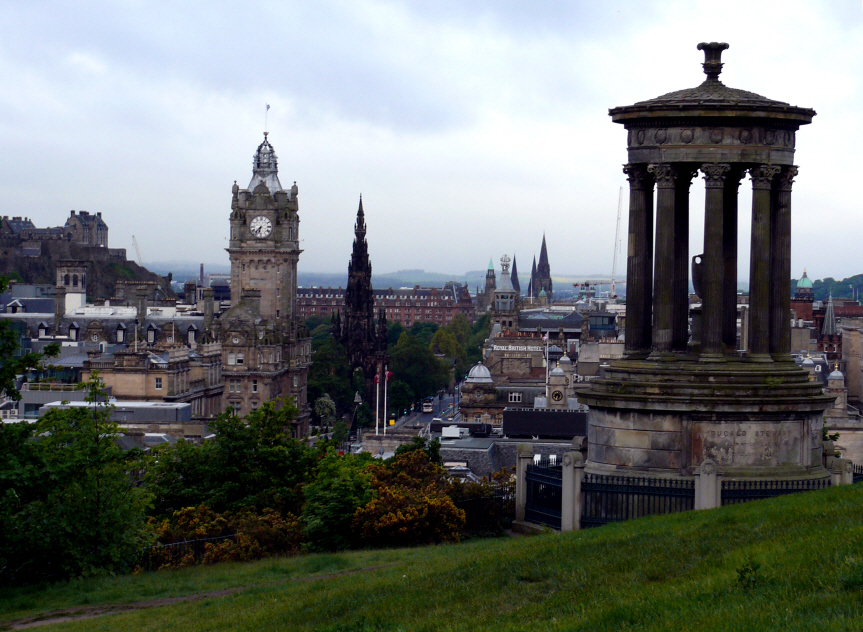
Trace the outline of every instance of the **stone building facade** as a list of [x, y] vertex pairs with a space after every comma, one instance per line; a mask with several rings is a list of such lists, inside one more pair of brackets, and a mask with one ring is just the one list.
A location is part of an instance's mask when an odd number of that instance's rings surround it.
[[[450, 323], [457, 314], [463, 314], [470, 323], [474, 317], [474, 304], [466, 285], [455, 283], [447, 283], [443, 288], [425, 288], [418, 286], [408, 289], [404, 288], [372, 289], [374, 309], [378, 313], [382, 308], [388, 322], [397, 322], [408, 328], [417, 322], [431, 322], [442, 326]], [[346, 289], [342, 288], [333, 288], [314, 287], [297, 289], [297, 307], [302, 319], [317, 315], [329, 317], [334, 313], [344, 310]]]

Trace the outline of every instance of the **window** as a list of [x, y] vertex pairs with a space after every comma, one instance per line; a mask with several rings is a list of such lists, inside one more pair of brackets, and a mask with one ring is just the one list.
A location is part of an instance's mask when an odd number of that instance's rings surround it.
[[39, 327], [38, 331], [38, 335], [40, 338], [45, 337], [47, 332], [45, 327]]
[[510, 392], [509, 395], [509, 402], [512, 403], [521, 403], [522, 401], [522, 393], [520, 392]]
[[239, 365], [243, 365], [244, 363], [244, 354], [242, 353], [237, 353], [236, 356], [236, 364]]
[[251, 407], [254, 411], [255, 410], [258, 408], [258, 402], [256, 401], [252, 401], [251, 403]]
[[228, 365], [235, 365], [236, 363], [236, 354], [232, 352], [228, 354]]
[[188, 331], [188, 342], [190, 345], [195, 343], [195, 330], [190, 328]]
[[122, 343], [124, 342], [124, 338], [125, 332], [123, 329], [119, 329], [118, 328], [116, 337], [118, 343]]
[[147, 335], [147, 340], [150, 344], [154, 343], [155, 339], [155, 332], [153, 329], [149, 329]]
[[233, 379], [229, 381], [229, 392], [234, 392], [238, 393], [241, 392], [240, 381], [236, 379]]
[[258, 381], [256, 380], [252, 380], [252, 384], [251, 391], [253, 393], [258, 393]]
[[70, 328], [69, 333], [69, 338], [74, 341], [78, 340], [78, 335], [77, 337], [78, 332], [77, 328]]
[[162, 390], [162, 378], [160, 377], [156, 377], [155, 380], [155, 389], [158, 390]]
[[293, 377], [293, 386], [296, 387], [298, 386], [298, 378], [295, 374]]

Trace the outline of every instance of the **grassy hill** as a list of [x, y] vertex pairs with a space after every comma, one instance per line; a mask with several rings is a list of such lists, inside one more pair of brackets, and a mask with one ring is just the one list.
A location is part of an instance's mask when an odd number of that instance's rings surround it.
[[17, 589], [0, 596], [0, 628], [24, 617], [69, 617], [108, 612], [103, 616], [46, 626], [39, 630], [202, 630], [437, 631], [682, 630], [755, 631], [766, 630], [863, 630], [863, 484], [699, 512], [644, 519], [576, 533], [470, 541], [459, 545], [295, 557], [111, 578], [92, 578], [39, 589]]

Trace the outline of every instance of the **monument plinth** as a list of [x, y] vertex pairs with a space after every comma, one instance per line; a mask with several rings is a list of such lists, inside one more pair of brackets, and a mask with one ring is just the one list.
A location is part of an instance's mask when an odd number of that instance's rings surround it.
[[[823, 477], [828, 475], [821, 465], [823, 412], [833, 402], [790, 357], [790, 265], [791, 191], [798, 169], [793, 163], [796, 134], [801, 125], [809, 124], [816, 112], [728, 87], [719, 80], [726, 43], [699, 43], [705, 54], [705, 80], [700, 86], [610, 110], [611, 119], [627, 129], [628, 163], [623, 167], [630, 184], [625, 359], [613, 362], [579, 399], [590, 406], [587, 471], [628, 469], [689, 476], [706, 458], [716, 462], [725, 476]], [[752, 182], [752, 207], [748, 349], [737, 349], [738, 189], [747, 174]], [[705, 178], [704, 251], [692, 258], [693, 280], [703, 305], [696, 337], [689, 334], [689, 190], [693, 178], [700, 173]]]

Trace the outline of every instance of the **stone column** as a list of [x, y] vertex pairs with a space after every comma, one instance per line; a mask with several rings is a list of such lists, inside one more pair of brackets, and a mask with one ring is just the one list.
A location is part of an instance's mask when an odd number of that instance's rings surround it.
[[730, 172], [726, 178], [724, 196], [723, 239], [724, 278], [723, 285], [723, 313], [722, 340], [727, 353], [735, 353], [737, 349], [737, 278], [738, 256], [738, 191], [741, 179], [746, 172], [737, 168]]
[[693, 175], [698, 172], [689, 165], [677, 165], [674, 225], [674, 264], [672, 332], [672, 349], [676, 352], [686, 353], [689, 340], [689, 221], [689, 191]]
[[771, 224], [770, 267], [770, 345], [769, 350], [774, 361], [791, 362], [790, 313], [790, 297], [791, 203], [791, 192], [793, 181], [799, 171], [796, 166], [784, 166], [774, 182], [774, 201], [772, 205]]
[[515, 520], [518, 522], [524, 522], [525, 518], [525, 512], [527, 491], [526, 486], [526, 470], [528, 465], [532, 462], [533, 456], [533, 444], [519, 443], [517, 447], [516, 480], [516, 487]]
[[677, 237], [675, 233], [676, 197], [676, 186], [677, 168], [670, 163], [648, 165], [648, 171], [653, 177], [657, 187], [656, 206], [656, 233], [655, 237], [652, 336], [652, 359], [668, 357], [672, 348], [672, 339], [675, 260], [675, 245]]
[[629, 224], [628, 251], [625, 350], [628, 357], [647, 356], [651, 345], [652, 309], [652, 267], [653, 261], [652, 242], [653, 228], [652, 197], [653, 183], [644, 164], [626, 164], [624, 170], [630, 185]]
[[563, 457], [561, 498], [562, 497], [561, 532], [566, 532], [580, 529], [580, 518], [582, 511], [581, 485], [583, 481], [585, 464], [581, 452], [569, 451]]
[[722, 342], [722, 322], [724, 279], [723, 246], [724, 210], [724, 191], [726, 175], [730, 169], [730, 165], [721, 163], [708, 163], [701, 166], [705, 181], [705, 213], [703, 295], [701, 346], [701, 361], [724, 361], [724, 346]]
[[750, 268], [749, 361], [770, 362], [770, 329], [769, 325], [770, 299], [770, 259], [771, 229], [770, 225], [772, 180], [779, 171], [779, 167], [762, 165], [750, 169], [753, 190]]

